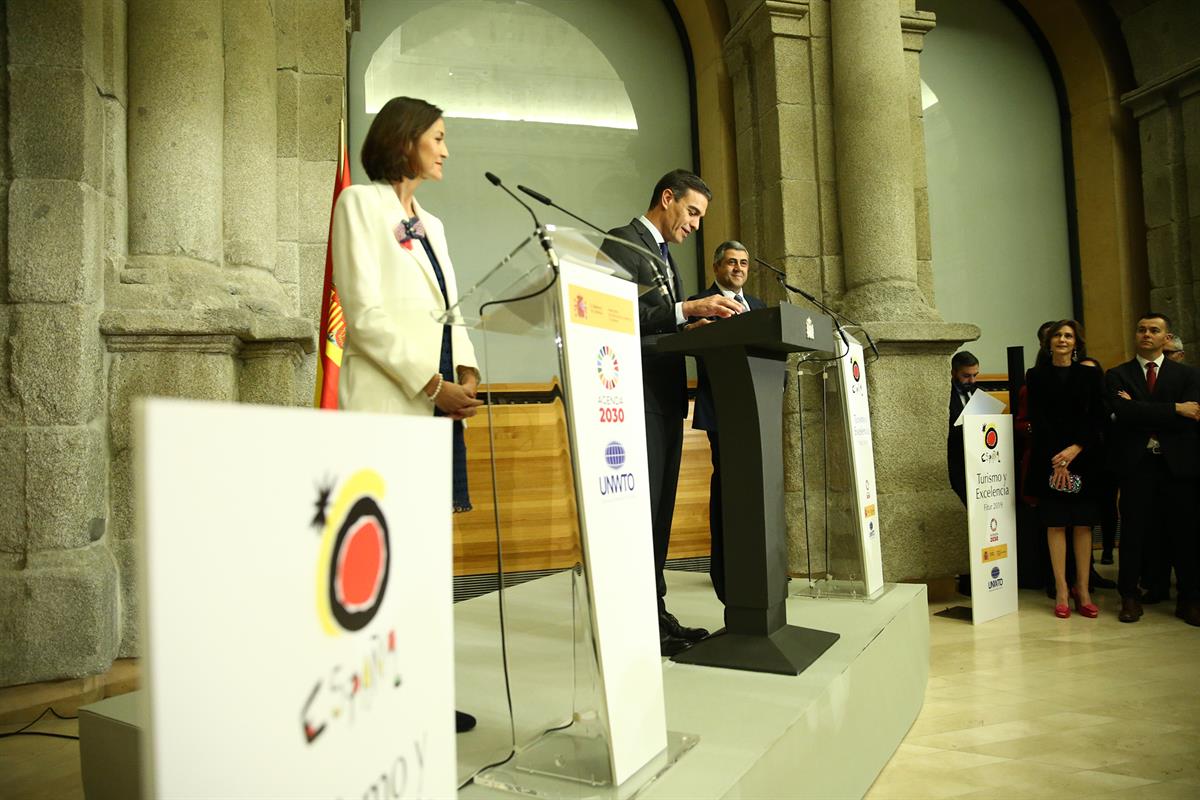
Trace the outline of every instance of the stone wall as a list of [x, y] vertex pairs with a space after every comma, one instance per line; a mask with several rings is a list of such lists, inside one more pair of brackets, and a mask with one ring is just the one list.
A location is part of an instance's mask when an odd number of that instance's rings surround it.
[[1192, 364], [1200, 344], [1200, 322], [1196, 311], [1200, 298], [1200, 148], [1200, 39], [1194, 34], [1200, 25], [1200, 4], [1186, 0], [1111, 0], [1110, 4], [1119, 17], [1138, 87], [1122, 97], [1122, 103], [1137, 119], [1141, 149], [1143, 192], [1151, 307], [1173, 316], [1175, 332], [1182, 336]]
[[[950, 356], [963, 342], [978, 337], [976, 326], [943, 323], [932, 306], [932, 274], [920, 98], [918, 57], [924, 33], [933, 27], [932, 15], [917, 12], [913, 2], [878, 0], [728, 0], [732, 28], [726, 40], [726, 58], [733, 87], [742, 239], [761, 257], [785, 266], [789, 281], [864, 324], [885, 356], [866, 370], [871, 397], [885, 573], [888, 579], [935, 577], [966, 569], [965, 517], [945, 478], [945, 415]], [[786, 407], [787, 462], [785, 470], [792, 571], [845, 576], [855, 558], [844, 552], [854, 544], [838, 398], [820, 374], [804, 377], [798, 398], [795, 380]], [[774, 281], [760, 274], [754, 278], [756, 292], [772, 300], [784, 299]], [[821, 423], [823, 407], [830, 407], [828, 438]], [[832, 534], [827, 563], [824, 535], [827, 526]], [[824, 518], [828, 489], [830, 516]]]
[[120, 637], [117, 596], [120, 580], [107, 526], [106, 435], [104, 350], [98, 327], [104, 301], [103, 254], [108, 233], [105, 147], [108, 99], [122, 91], [117, 62], [106, 47], [106, 34], [121, 4], [110, 2], [43, 3], [36, 0], [11, 0], [6, 5], [6, 125], [7, 228], [2, 339], [4, 375], [0, 395], [0, 464], [4, 511], [0, 523], [0, 685], [60, 676], [77, 676], [104, 669], [117, 654]]
[[7, 220], [0, 259], [0, 503], [0, 685], [102, 672], [117, 655], [137, 655], [136, 541], [132, 489], [133, 406], [138, 397], [165, 396], [286, 404], [311, 402], [314, 340], [342, 105], [345, 37], [344, 0], [61, 0], [8, 0], [3, 21], [0, 132], [7, 144], [0, 159], [0, 206]]

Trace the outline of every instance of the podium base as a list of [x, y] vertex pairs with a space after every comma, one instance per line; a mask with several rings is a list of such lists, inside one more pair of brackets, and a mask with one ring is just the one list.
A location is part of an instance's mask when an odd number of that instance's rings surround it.
[[840, 638], [840, 634], [813, 629], [786, 625], [768, 635], [761, 636], [724, 632], [719, 632], [697, 643], [690, 648], [672, 657], [675, 662], [733, 669], [789, 675], [798, 675], [814, 662]]
[[520, 751], [509, 762], [482, 770], [474, 776], [474, 783], [481, 786], [536, 798], [587, 798], [591, 800], [632, 800], [669, 769], [700, 741], [697, 735], [667, 731], [668, 746], [664, 751], [619, 785], [613, 785], [608, 753], [608, 742], [588, 735], [577, 735], [568, 728], [561, 731], [549, 732], [536, 742]]

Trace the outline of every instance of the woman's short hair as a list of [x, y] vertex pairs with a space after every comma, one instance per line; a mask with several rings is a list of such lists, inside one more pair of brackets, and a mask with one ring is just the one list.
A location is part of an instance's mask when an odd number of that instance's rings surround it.
[[1050, 341], [1053, 335], [1063, 327], [1070, 327], [1076, 338], [1075, 351], [1078, 360], [1086, 357], [1086, 344], [1083, 326], [1078, 321], [1071, 319], [1064, 319], [1056, 322], [1046, 329], [1041, 342], [1041, 348], [1048, 352]]
[[364, 140], [361, 152], [361, 161], [364, 169], [371, 181], [384, 180], [391, 182], [418, 177], [420, 168], [416, 143], [420, 138], [443, 114], [442, 110], [424, 100], [408, 97], [395, 97], [388, 101], [377, 113]]

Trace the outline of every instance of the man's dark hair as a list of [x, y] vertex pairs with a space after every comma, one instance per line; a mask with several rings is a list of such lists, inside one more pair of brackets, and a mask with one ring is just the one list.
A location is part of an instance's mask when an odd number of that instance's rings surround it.
[[409, 97], [395, 97], [388, 101], [379, 111], [372, 122], [364, 141], [361, 152], [361, 161], [365, 171], [372, 181], [383, 180], [391, 182], [418, 177], [420, 168], [417, 143], [420, 138], [443, 114], [441, 109], [423, 100]]
[[723, 260], [725, 252], [729, 250], [734, 250], [748, 252], [748, 248], [743, 244], [736, 240], [726, 240], [719, 245], [714, 252], [712, 264], [718, 264]]
[[705, 182], [698, 176], [688, 170], [676, 169], [664, 175], [658, 182], [654, 188], [648, 209], [654, 209], [658, 204], [664, 190], [670, 189], [675, 198], [680, 198], [690, 189], [703, 195], [707, 200], [711, 200], [712, 192]]
[[1163, 313], [1151, 310], [1144, 313], [1138, 318], [1137, 323], [1145, 320], [1157, 318], [1163, 320], [1167, 332], [1171, 332], [1172, 328], [1172, 323], [1170, 317]]
[[973, 353], [963, 350], [954, 355], [951, 362], [952, 372], [956, 372], [961, 369], [967, 367], [978, 366], [980, 362], [978, 358]]

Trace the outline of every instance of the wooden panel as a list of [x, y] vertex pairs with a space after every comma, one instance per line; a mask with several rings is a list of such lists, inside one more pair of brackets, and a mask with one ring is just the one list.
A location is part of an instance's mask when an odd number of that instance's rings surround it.
[[496, 572], [496, 520], [488, 442], [489, 436], [494, 436], [496, 451], [496, 494], [500, 502], [500, 523], [506, 572], [569, 567], [578, 560], [578, 532], [562, 404], [557, 401], [545, 404], [497, 405], [491, 409], [491, 423], [485, 413], [473, 418], [467, 428], [468, 478], [474, 511], [454, 516], [454, 555], [456, 576]]
[[[549, 403], [492, 406], [490, 424], [486, 413], [471, 419], [466, 431], [469, 489], [474, 510], [454, 516], [454, 567], [456, 576], [496, 572], [496, 530], [488, 440], [494, 429], [497, 454], [497, 492], [500, 499], [504, 568], [506, 572], [570, 567], [579, 560], [578, 529], [562, 404], [557, 401]], [[685, 427], [684, 449], [669, 558], [707, 556], [709, 548], [708, 517], [708, 490], [711, 471], [710, 453], [706, 434], [691, 429], [690, 414]], [[538, 387], [507, 387], [527, 392]]]

